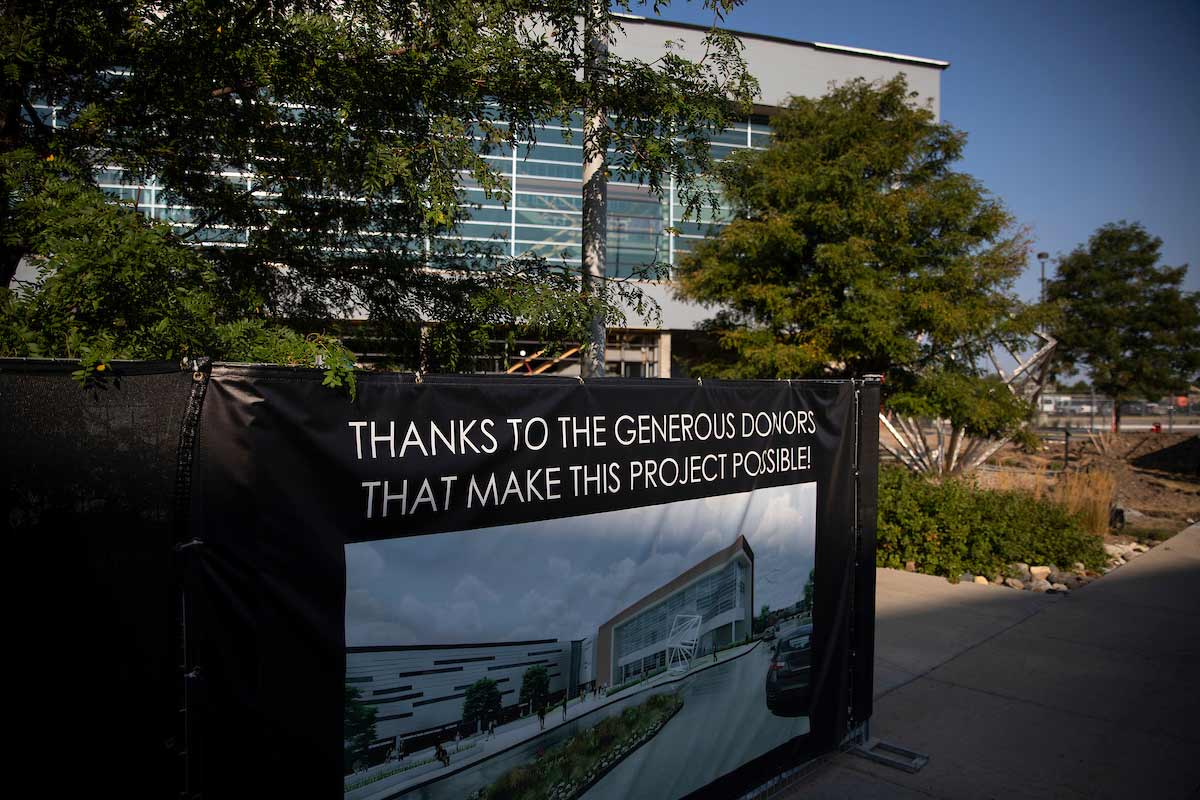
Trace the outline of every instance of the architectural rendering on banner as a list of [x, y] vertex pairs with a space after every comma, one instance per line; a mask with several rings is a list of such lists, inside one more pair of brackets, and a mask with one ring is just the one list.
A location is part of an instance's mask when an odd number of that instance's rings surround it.
[[750, 637], [753, 618], [754, 554], [744, 536], [739, 536], [736, 541], [629, 606], [601, 625], [596, 637], [597, 680], [604, 684], [620, 684], [664, 668], [686, 667], [686, 661]]
[[521, 707], [520, 691], [524, 674], [531, 667], [545, 667], [549, 678], [547, 703], [599, 687], [611, 688], [673, 667], [686, 673], [692, 660], [749, 638], [752, 630], [754, 554], [744, 536], [690, 568], [604, 622], [594, 637], [571, 641], [544, 639], [523, 641], [438, 645], [353, 646], [347, 648], [346, 685], [359, 692], [360, 702], [375, 709], [376, 746], [402, 748], [406, 739], [457, 731], [477, 732], [490, 721], [464, 718], [464, 703], [469, 687], [485, 678], [497, 683], [505, 718], [531, 713], [534, 709]]

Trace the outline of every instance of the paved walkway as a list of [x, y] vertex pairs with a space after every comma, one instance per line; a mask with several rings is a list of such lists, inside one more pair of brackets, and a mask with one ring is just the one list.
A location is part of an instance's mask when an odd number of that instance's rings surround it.
[[876, 699], [871, 735], [932, 757], [922, 772], [910, 775], [843, 752], [832, 757], [784, 795], [789, 798], [1061, 798], [1200, 798], [1200, 525], [1194, 525], [1166, 543], [1069, 596], [1056, 597], [972, 584], [951, 585], [940, 578], [878, 569]]

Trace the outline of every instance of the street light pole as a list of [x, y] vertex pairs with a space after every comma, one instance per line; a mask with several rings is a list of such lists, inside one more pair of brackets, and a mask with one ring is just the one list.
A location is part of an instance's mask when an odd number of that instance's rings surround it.
[[1041, 267], [1040, 288], [1040, 302], [1043, 306], [1046, 301], [1046, 288], [1045, 265], [1046, 261], [1049, 257], [1048, 252], [1037, 252], [1037, 258], [1040, 262]]

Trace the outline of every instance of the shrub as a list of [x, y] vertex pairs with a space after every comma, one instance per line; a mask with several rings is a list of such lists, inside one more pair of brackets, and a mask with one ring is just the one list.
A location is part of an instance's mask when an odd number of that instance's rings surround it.
[[539, 753], [536, 761], [511, 769], [490, 785], [469, 796], [475, 800], [527, 800], [552, 796], [574, 797], [594, 779], [598, 771], [611, 767], [613, 758], [623, 758], [622, 747], [637, 744], [657, 732], [684, 702], [678, 694], [651, 696], [639, 706], [626, 709], [619, 715], [604, 719], [591, 729], [580, 732], [566, 741]]
[[1101, 470], [1089, 470], [1085, 472], [1067, 473], [1061, 476], [1054, 488], [1053, 495], [1054, 499], [1069, 510], [1080, 515], [1086, 530], [1097, 535], [1102, 535], [1108, 531], [1112, 508], [1114, 504], [1117, 479], [1112, 472]]
[[1105, 560], [1101, 540], [1085, 531], [1080, 516], [1057, 504], [1022, 492], [984, 490], [962, 479], [933, 483], [902, 469], [885, 469], [880, 472], [877, 565], [899, 569], [912, 560], [920, 572], [942, 575], [954, 580], [964, 572], [995, 576], [1010, 562], [1067, 566], [1078, 561], [1091, 568], [1099, 568]]

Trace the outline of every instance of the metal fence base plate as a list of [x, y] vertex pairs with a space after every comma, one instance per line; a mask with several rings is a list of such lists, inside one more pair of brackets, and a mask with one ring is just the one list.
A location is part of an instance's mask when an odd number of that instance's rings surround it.
[[911, 773], [915, 773], [921, 770], [929, 761], [929, 756], [894, 745], [872, 737], [863, 744], [856, 745], [851, 748], [851, 752], [875, 762]]

